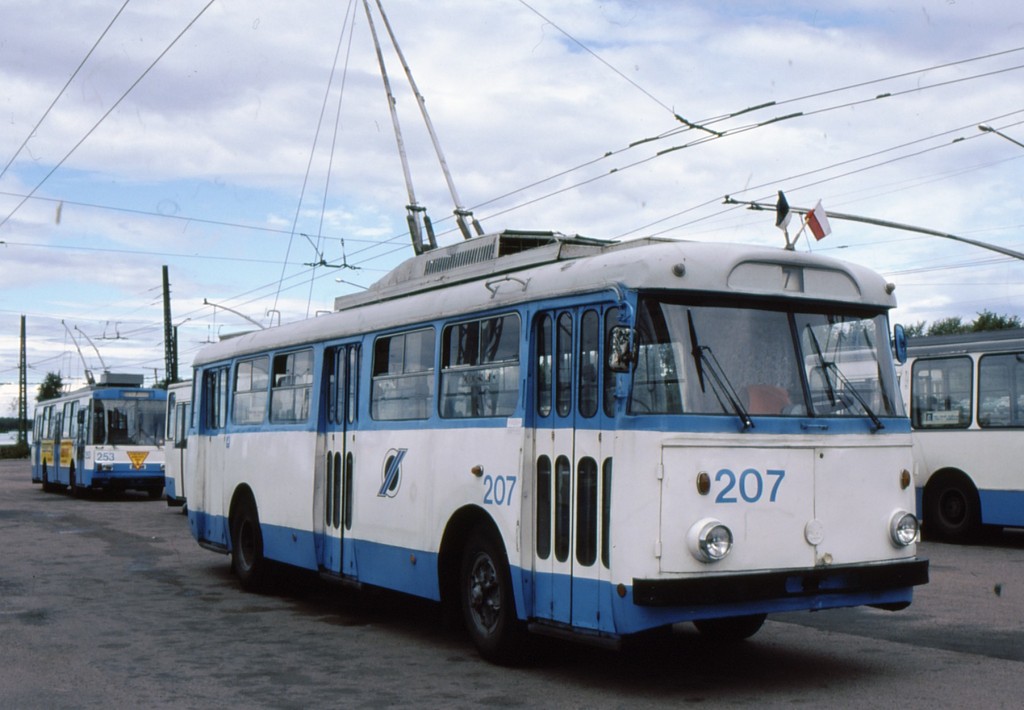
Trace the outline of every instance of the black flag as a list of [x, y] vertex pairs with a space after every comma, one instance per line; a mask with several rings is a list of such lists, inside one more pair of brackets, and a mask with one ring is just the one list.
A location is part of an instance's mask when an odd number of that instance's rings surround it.
[[775, 226], [784, 231], [787, 229], [791, 217], [789, 205], [783, 192], [779, 189], [776, 210], [776, 219]]

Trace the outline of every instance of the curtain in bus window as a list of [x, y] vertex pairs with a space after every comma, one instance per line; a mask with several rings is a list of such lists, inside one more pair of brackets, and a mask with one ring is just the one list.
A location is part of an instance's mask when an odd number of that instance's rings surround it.
[[448, 326], [443, 330], [441, 386], [441, 416], [449, 418], [510, 416], [518, 403], [520, 325], [517, 313]]
[[987, 428], [1024, 426], [1024, 352], [981, 356], [979, 361], [978, 408], [978, 422], [981, 427]]

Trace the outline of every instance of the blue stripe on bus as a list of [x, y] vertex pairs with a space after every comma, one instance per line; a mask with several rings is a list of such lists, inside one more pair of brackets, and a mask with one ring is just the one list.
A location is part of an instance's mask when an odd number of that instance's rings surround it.
[[[570, 580], [563, 574], [536, 573], [522, 567], [511, 567], [510, 572], [516, 592], [517, 615], [523, 620], [538, 616], [532, 612], [533, 599], [525, 599], [534, 588], [572, 586], [572, 624], [576, 627], [616, 635], [625, 635], [694, 619], [766, 613], [767, 614], [882, 604], [910, 603], [914, 587], [875, 592], [844, 594], [831, 590], [827, 593], [756, 602], [700, 605], [685, 607], [655, 607], [634, 605], [631, 585], [625, 585], [625, 596], [619, 596], [618, 585], [610, 581], [579, 578]], [[438, 553], [349, 538], [343, 538], [343, 574], [364, 584], [386, 588], [439, 602]], [[265, 554], [269, 559], [312, 570], [318, 569], [313, 532], [261, 523]], [[225, 552], [229, 550], [226, 518], [189, 509], [189, 518], [195, 537]], [[204, 535], [196, 535], [197, 529], [204, 530]]]
[[1024, 491], [1014, 490], [980, 490], [979, 495], [981, 506], [982, 522], [989, 525], [1024, 526]]

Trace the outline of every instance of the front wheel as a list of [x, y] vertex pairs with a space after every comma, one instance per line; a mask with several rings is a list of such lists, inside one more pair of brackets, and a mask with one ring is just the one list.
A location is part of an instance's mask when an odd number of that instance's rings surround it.
[[251, 500], [245, 500], [239, 503], [231, 517], [230, 527], [232, 547], [231, 556], [232, 568], [239, 580], [242, 587], [248, 591], [258, 591], [264, 583], [266, 574], [266, 561], [263, 555], [263, 543], [258, 514], [255, 503]]
[[754, 614], [756, 615], [698, 620], [693, 622], [701, 635], [714, 642], [738, 642], [753, 636], [762, 626], [766, 618], [766, 614]]
[[464, 621], [470, 636], [481, 655], [489, 661], [504, 664], [514, 663], [520, 659], [525, 638], [525, 630], [517, 617], [508, 568], [504, 553], [494, 534], [479, 527], [471, 536], [463, 552], [460, 576], [460, 598]]

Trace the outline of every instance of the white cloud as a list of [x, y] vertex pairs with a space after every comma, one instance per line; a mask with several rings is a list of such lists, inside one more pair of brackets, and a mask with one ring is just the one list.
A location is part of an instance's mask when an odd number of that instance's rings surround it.
[[[770, 215], [720, 205], [723, 195], [772, 200], [778, 188], [802, 206], [823, 198], [826, 208], [914, 224], [1024, 249], [1020, 235], [1024, 151], [977, 128], [987, 121], [1024, 140], [1021, 112], [1020, 70], [970, 78], [1024, 64], [1024, 53], [1009, 54], [828, 94], [819, 92], [1018, 47], [1024, 12], [1018, 2], [849, 0], [842, 2], [544, 1], [443, 2], [386, 4], [395, 31], [426, 101], [464, 206], [473, 207], [487, 229], [549, 229], [606, 237], [663, 232], [681, 238], [781, 244]], [[404, 222], [408, 200], [376, 62], [360, 5], [347, 66], [347, 35], [315, 149], [313, 143], [347, 4], [317, 0], [290, 2], [226, 0], [215, 2], [103, 121], [96, 124], [205, 4], [203, 0], [171, 3], [135, 1], [127, 6], [0, 184], [0, 221], [60, 160], [67, 160], [0, 229], [0, 383], [15, 379], [17, 315], [30, 317], [29, 361], [42, 370], [79, 366], [51, 358], [68, 349], [62, 318], [94, 336], [118, 321], [140, 328], [132, 342], [103, 341], [104, 356], [136, 371], [163, 370], [160, 266], [169, 265], [175, 322], [181, 321], [182, 358], [222, 330], [246, 327], [243, 319], [202, 304], [205, 297], [265, 322], [275, 308], [287, 322], [330, 306], [335, 295], [354, 288], [334, 278], [367, 284], [410, 253]], [[895, 280], [901, 303], [895, 317], [910, 322], [989, 310], [1020, 313], [1022, 266], [966, 246], [834, 219], [834, 234], [813, 249], [866, 264]], [[53, 4], [0, 0], [0, 166], [7, 162], [123, 3], [116, 0]], [[386, 55], [417, 194], [442, 233], [450, 229], [452, 203], [399, 62]], [[656, 156], [656, 152], [707, 136], [696, 129], [626, 149], [632, 142], [682, 128], [671, 112], [701, 122], [770, 101], [801, 98], [709, 124], [730, 131], [798, 111], [799, 117]], [[318, 254], [301, 233], [315, 237], [322, 226], [321, 256], [339, 261], [342, 238], [352, 270], [308, 270]], [[334, 117], [343, 70], [346, 89], [333, 156]]]

